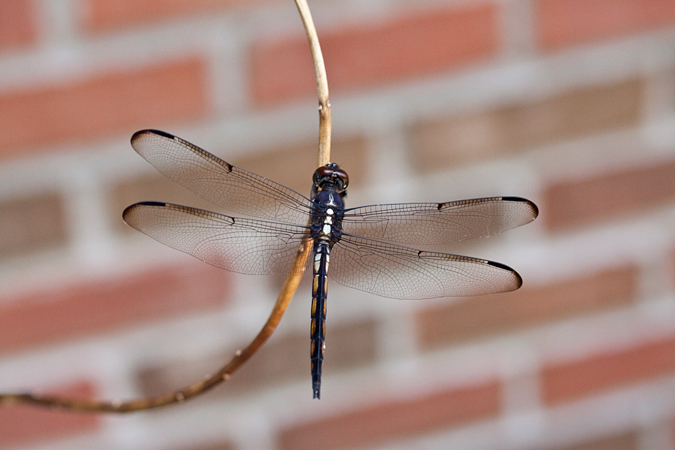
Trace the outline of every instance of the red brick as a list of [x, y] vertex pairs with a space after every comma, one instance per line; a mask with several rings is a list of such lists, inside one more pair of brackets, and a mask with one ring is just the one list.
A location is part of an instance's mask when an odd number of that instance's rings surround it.
[[[498, 8], [491, 2], [474, 6], [443, 9], [409, 15], [386, 22], [371, 22], [320, 34], [320, 38], [328, 75], [329, 85], [334, 91], [375, 86], [446, 71], [494, 56], [498, 48]], [[313, 68], [306, 38], [298, 33], [297, 37], [272, 42], [266, 41], [257, 43], [252, 50], [251, 71], [252, 94], [259, 105], [273, 105], [293, 98], [317, 95]]]
[[160, 201], [180, 204], [208, 210], [220, 210], [211, 203], [198, 197], [184, 187], [155, 171], [147, 173], [135, 178], [126, 180], [116, 186], [112, 190], [111, 205], [109, 209], [111, 223], [115, 224], [117, 231], [131, 235], [139, 232], [126, 224], [122, 219], [122, 213], [124, 209], [134, 203], [141, 201]]
[[484, 384], [438, 392], [419, 398], [404, 400], [392, 400], [326, 418], [319, 419], [283, 430], [280, 436], [280, 448], [284, 450], [294, 450], [315, 449], [318, 442], [323, 450], [343, 449], [377, 445], [431, 432], [442, 430], [473, 421], [496, 416], [501, 408], [501, 387], [496, 381]]
[[236, 448], [233, 443], [229, 442], [220, 442], [218, 443], [210, 444], [193, 446], [177, 448], [176, 450], [233, 450]]
[[[95, 430], [100, 424], [100, 416], [84, 413], [77, 413], [60, 410], [51, 410], [41, 407], [19, 405], [0, 408], [0, 448], [6, 448], [14, 445], [65, 437]], [[63, 387], [49, 390], [49, 394], [60, 395], [66, 397], [84, 399], [90, 399], [95, 397], [95, 391], [93, 385], [86, 381], [80, 381]]]
[[437, 171], [442, 168], [519, 153], [539, 146], [599, 133], [639, 125], [644, 84], [642, 79], [628, 79], [617, 83], [579, 87], [542, 100], [456, 117], [442, 117], [438, 119], [416, 123], [409, 130], [411, 154], [410, 159], [419, 172]]
[[197, 58], [170, 62], [133, 71], [113, 72], [96, 75], [87, 79], [17, 92], [5, 92], [0, 95], [0, 135], [4, 136], [0, 143], [0, 157], [22, 154], [28, 148], [65, 141], [80, 141], [117, 132], [130, 135], [144, 124], [151, 126], [179, 120], [195, 119], [204, 115], [208, 109], [205, 66], [203, 61]]
[[546, 404], [551, 405], [573, 400], [652, 379], [658, 376], [675, 372], [675, 337], [642, 344], [630, 348], [598, 354], [579, 360], [553, 364], [545, 368], [541, 375], [543, 398]]
[[640, 443], [640, 437], [638, 433], [634, 432], [627, 433], [603, 438], [570, 446], [561, 447], [557, 447], [551, 450], [637, 450], [641, 448]]
[[168, 19], [178, 18], [201, 13], [207, 13], [230, 8], [280, 0], [119, 0], [112, 2], [105, 0], [86, 0], [83, 5], [84, 12], [83, 25], [91, 31], [97, 31], [133, 25], [155, 22]]
[[34, 2], [30, 0], [3, 0], [0, 4], [0, 50], [13, 49], [33, 44], [37, 39], [37, 27]]
[[675, 3], [670, 0], [539, 0], [536, 6], [538, 37], [541, 45], [544, 49], [553, 50], [576, 44], [613, 38], [675, 24]]
[[541, 210], [547, 212], [541, 216], [547, 228], [553, 231], [596, 223], [647, 211], [653, 208], [675, 202], [675, 160], [649, 166], [633, 168], [579, 180], [566, 181], [551, 185], [545, 190]]
[[[309, 142], [298, 142], [291, 145], [266, 149], [253, 155], [244, 155], [231, 162], [234, 164], [287, 186], [307, 196], [311, 188], [311, 177], [317, 165], [317, 152], [318, 140]], [[348, 173], [350, 177], [350, 188], [357, 188], [363, 185], [363, 181], [367, 175], [367, 170], [363, 163], [367, 148], [367, 141], [361, 137], [353, 137], [351, 138], [337, 138], [332, 141], [332, 161], [337, 161]]]
[[[311, 396], [311, 386], [309, 348], [309, 319], [306, 331], [289, 335], [273, 336], [258, 352], [255, 356], [239, 369], [216, 395], [241, 395], [254, 389], [267, 388], [294, 381], [307, 380], [307, 395]], [[327, 325], [327, 350], [324, 365], [324, 374], [335, 373], [364, 366], [375, 362], [377, 343], [376, 323], [369, 320], [354, 323]], [[199, 358], [184, 358], [162, 366], [145, 367], [138, 373], [138, 382], [143, 396], [154, 396], [168, 392], [201, 379], [205, 374], [212, 373], [227, 362], [236, 349], [222, 351], [215, 355]]]
[[635, 301], [638, 282], [638, 273], [635, 267], [627, 266], [594, 273], [566, 280], [537, 288], [525, 287], [518, 291], [505, 294], [482, 296], [455, 302], [421, 311], [416, 319], [421, 343], [424, 348], [433, 348], [515, 331], [572, 317], [590, 314], [628, 305]]
[[44, 193], [28, 197], [11, 199], [0, 203], [0, 261], [13, 257], [51, 249], [65, 245], [68, 239], [66, 227], [63, 200], [60, 196], [52, 193]]
[[110, 331], [117, 328], [174, 316], [187, 314], [219, 307], [223, 304], [228, 286], [227, 272], [196, 262], [186, 266], [165, 267], [123, 278], [94, 282], [85, 282], [67, 287], [37, 292], [18, 299], [1, 299], [0, 304], [0, 351], [6, 351], [37, 344]]

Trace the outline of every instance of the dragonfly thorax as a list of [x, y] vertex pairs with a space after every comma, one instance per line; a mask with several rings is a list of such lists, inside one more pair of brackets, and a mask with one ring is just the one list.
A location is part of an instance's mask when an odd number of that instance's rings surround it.
[[331, 189], [325, 189], [318, 192], [313, 201], [313, 207], [311, 223], [312, 233], [312, 237], [316, 239], [320, 239], [334, 243], [339, 240], [341, 232], [341, 225], [344, 212], [344, 204], [341, 194]]

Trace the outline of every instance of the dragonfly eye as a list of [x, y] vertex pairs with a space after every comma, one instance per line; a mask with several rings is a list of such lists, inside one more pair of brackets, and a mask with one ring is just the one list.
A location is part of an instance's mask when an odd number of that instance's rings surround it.
[[314, 172], [313, 179], [314, 184], [317, 188], [321, 188], [325, 183], [330, 182], [336, 186], [338, 192], [342, 192], [347, 189], [349, 182], [348, 174], [335, 163], [328, 163], [327, 165], [320, 167]]

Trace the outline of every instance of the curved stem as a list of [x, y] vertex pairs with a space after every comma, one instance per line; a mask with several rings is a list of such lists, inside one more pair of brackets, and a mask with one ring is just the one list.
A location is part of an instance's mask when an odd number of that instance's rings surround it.
[[307, 239], [298, 250], [291, 270], [282, 287], [272, 312], [262, 329], [249, 345], [242, 350], [236, 352], [234, 356], [228, 363], [215, 373], [199, 381], [181, 389], [154, 397], [120, 401], [79, 400], [47, 395], [39, 395], [27, 393], [19, 394], [0, 394], [0, 405], [29, 404], [76, 411], [124, 413], [150, 409], [182, 402], [205, 392], [230, 378], [231, 374], [247, 361], [267, 340], [275, 330], [292, 298], [302, 277], [302, 269], [311, 249], [311, 245]]
[[331, 132], [331, 113], [327, 78], [325, 66], [317, 34], [308, 5], [306, 0], [295, 0], [296, 5], [300, 13], [309, 43], [313, 61], [316, 76], [319, 107], [320, 122], [319, 127], [319, 145], [318, 166], [322, 166], [330, 162]]
[[[256, 337], [243, 350], [237, 351], [232, 359], [214, 374], [181, 389], [154, 397], [120, 401], [78, 400], [55, 396], [26, 393], [14, 394], [0, 394], [0, 406], [7, 405], [28, 404], [75, 411], [123, 413], [145, 410], [182, 402], [205, 392], [230, 378], [231, 374], [247, 361], [269, 338], [275, 330], [290, 302], [300, 281], [305, 263], [312, 247], [308, 237], [299, 248], [288, 276], [283, 285], [270, 316]], [[318, 93], [320, 120], [318, 166], [328, 164], [330, 158], [331, 128], [331, 115], [326, 73], [318, 38], [306, 0], [295, 0], [307, 34], [314, 63]]]

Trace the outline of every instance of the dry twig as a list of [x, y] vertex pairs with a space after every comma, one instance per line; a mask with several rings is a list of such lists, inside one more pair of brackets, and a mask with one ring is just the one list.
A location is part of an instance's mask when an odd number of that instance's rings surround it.
[[[121, 401], [77, 400], [55, 396], [26, 393], [14, 394], [0, 394], [0, 405], [28, 404], [75, 411], [125, 413], [150, 409], [182, 402], [205, 392], [230, 378], [231, 374], [247, 361], [267, 340], [275, 330], [292, 298], [303, 274], [292, 275], [299, 272], [296, 267], [303, 267], [312, 247], [308, 238], [298, 250], [292, 269], [284, 283], [270, 316], [261, 330], [249, 345], [242, 350], [236, 352], [234, 357], [224, 366], [214, 374], [208, 376], [204, 379], [176, 391], [154, 397]], [[306, 0], [295, 0], [303, 22], [310, 45], [316, 75], [320, 115], [319, 166], [325, 165], [330, 160], [331, 117], [325, 68], [317, 35]]]

